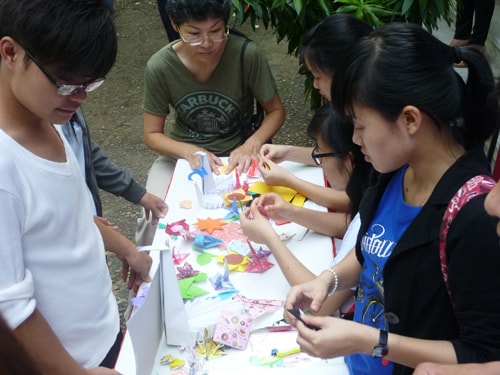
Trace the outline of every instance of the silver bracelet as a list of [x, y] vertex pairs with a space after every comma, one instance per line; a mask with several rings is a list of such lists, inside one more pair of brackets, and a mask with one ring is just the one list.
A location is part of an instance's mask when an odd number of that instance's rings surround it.
[[332, 273], [332, 274], [334, 277], [334, 281], [333, 288], [329, 291], [327, 296], [329, 297], [333, 295], [336, 291], [338, 288], [339, 284], [339, 280], [338, 275], [335, 270], [334, 270], [330, 268], [326, 268], [323, 272], [327, 271]]

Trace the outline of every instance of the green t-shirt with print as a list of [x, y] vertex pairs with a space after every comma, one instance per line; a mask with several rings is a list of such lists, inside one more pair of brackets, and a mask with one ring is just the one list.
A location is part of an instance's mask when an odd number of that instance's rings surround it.
[[[199, 83], [183, 64], [172, 47], [178, 41], [170, 43], [154, 54], [149, 60], [146, 67], [143, 109], [147, 112], [158, 115], [167, 116], [173, 107], [175, 114], [175, 120], [166, 130], [169, 136], [178, 141], [195, 144], [219, 156], [226, 156], [241, 144], [241, 108], [243, 100], [240, 58], [244, 38], [230, 34], [220, 61], [208, 81]], [[272, 99], [277, 89], [275, 81], [264, 53], [256, 43], [249, 43], [246, 48], [244, 65], [245, 87], [258, 102], [263, 103]]]

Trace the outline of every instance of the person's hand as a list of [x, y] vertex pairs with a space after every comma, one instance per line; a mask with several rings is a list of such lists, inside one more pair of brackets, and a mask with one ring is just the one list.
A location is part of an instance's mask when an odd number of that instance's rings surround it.
[[455, 372], [450, 372], [445, 368], [450, 366], [451, 365], [436, 364], [438, 363], [423, 362], [425, 363], [420, 363], [415, 369], [413, 373], [413, 375], [448, 375], [455, 374]]
[[228, 166], [226, 172], [227, 174], [232, 172], [235, 167], [239, 174], [246, 173], [250, 167], [253, 159], [257, 159], [259, 146], [248, 141], [242, 145], [231, 152], [228, 159]]
[[150, 193], [146, 192], [143, 196], [138, 203], [143, 207], [144, 207], [146, 220], [149, 220], [150, 214], [151, 212], [151, 225], [156, 226], [160, 218], [164, 217], [168, 210], [168, 206], [164, 200]]
[[292, 204], [284, 200], [279, 194], [275, 193], [266, 193], [255, 199], [253, 201], [251, 206], [258, 208], [259, 212], [271, 219], [278, 221], [288, 221], [289, 213], [295, 208]]
[[121, 373], [115, 370], [104, 367], [95, 367], [97, 368], [88, 369], [86, 373], [87, 373], [90, 375], [122, 375]]
[[119, 257], [122, 262], [122, 277], [123, 281], [128, 281], [128, 289], [132, 289], [135, 293], [143, 282], [151, 282], [151, 278], [149, 274], [152, 264], [152, 258], [145, 252], [136, 251], [129, 255], [124, 258]]
[[288, 160], [288, 152], [291, 146], [286, 145], [264, 144], [259, 151], [259, 155], [261, 159], [265, 158], [271, 160], [275, 163], [279, 163], [283, 161]]
[[284, 306], [284, 319], [293, 326], [297, 326], [298, 320], [286, 310], [291, 309], [300, 309], [304, 311], [310, 310], [314, 312], [318, 312], [326, 298], [330, 287], [330, 283], [325, 271], [313, 280], [293, 286], [288, 293]]
[[275, 163], [270, 159], [261, 156], [260, 162], [258, 168], [264, 180], [268, 185], [275, 186], [290, 186], [290, 181], [293, 177], [293, 174], [284, 168]]
[[94, 216], [95, 220], [99, 220], [98, 221], [106, 226], [107, 226], [118, 232], [119, 232], [119, 227], [110, 222], [108, 219], [98, 216]]
[[187, 159], [189, 163], [191, 169], [200, 169], [202, 166], [201, 160], [201, 156], [195, 153], [200, 151], [205, 152], [207, 156], [211, 170], [214, 174], [219, 175], [219, 168], [223, 166], [223, 164], [219, 157], [212, 153], [204, 149], [196, 147]]
[[364, 338], [369, 336], [368, 331], [376, 329], [352, 321], [328, 316], [313, 316], [303, 314], [302, 319], [306, 324], [317, 328], [317, 330], [310, 329], [302, 322], [298, 321], [296, 327], [298, 332], [297, 343], [300, 347], [301, 351], [315, 357], [324, 358], [333, 358], [362, 352], [364, 345]]
[[259, 210], [257, 206], [252, 205], [250, 208], [248, 208], [240, 214], [240, 225], [245, 236], [252, 241], [257, 243], [266, 244], [271, 236], [275, 236], [277, 235], [267, 217], [263, 216]]

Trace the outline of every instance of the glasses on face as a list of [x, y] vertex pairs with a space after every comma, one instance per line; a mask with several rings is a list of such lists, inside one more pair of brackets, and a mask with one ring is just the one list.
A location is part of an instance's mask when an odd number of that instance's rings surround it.
[[225, 40], [229, 33], [229, 29], [227, 26], [223, 29], [211, 32], [207, 34], [195, 33], [196, 34], [191, 33], [187, 33], [187, 36], [183, 35], [183, 34], [178, 26], [179, 36], [183, 42], [187, 43], [192, 46], [197, 46], [201, 45], [204, 41], [217, 42], [215, 43], [221, 42]]
[[26, 54], [44, 74], [51, 83], [53, 83], [57, 90], [57, 94], [64, 96], [68, 96], [80, 91], [80, 90], [84, 90], [85, 92], [89, 92], [93, 91], [99, 87], [104, 83], [105, 78], [100, 78], [92, 82], [85, 84], [76, 85], [70, 84], [62, 84], [58, 82], [36, 58], [32, 55], [30, 51], [24, 48]]
[[316, 165], [320, 166], [322, 163], [322, 159], [325, 157], [338, 157], [346, 154], [344, 153], [346, 152], [335, 152], [323, 153], [319, 153], [319, 149], [317, 145], [311, 152], [311, 156], [314, 161]]

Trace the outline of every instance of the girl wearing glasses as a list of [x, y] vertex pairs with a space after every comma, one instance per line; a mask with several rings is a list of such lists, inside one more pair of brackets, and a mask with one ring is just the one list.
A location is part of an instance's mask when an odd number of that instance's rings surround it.
[[[371, 169], [371, 165], [365, 161], [361, 149], [352, 142], [352, 127], [334, 111], [331, 104], [327, 103], [315, 113], [308, 127], [308, 134], [318, 145], [313, 156], [322, 168], [327, 180], [334, 189], [340, 191], [346, 191], [350, 202], [348, 213], [323, 212], [293, 205], [274, 193], [265, 194], [253, 201], [251, 208], [247, 209], [240, 217], [241, 226], [245, 235], [254, 242], [266, 244], [272, 252], [289, 284], [294, 285], [315, 279], [316, 275], [306, 268], [281, 241], [268, 219], [293, 221], [320, 233], [334, 237], [338, 227], [342, 227], [340, 238], [343, 238], [342, 244], [338, 250], [334, 262], [339, 262], [354, 246], [360, 224], [359, 216], [357, 212], [362, 195], [369, 183]], [[352, 304], [352, 290], [345, 290], [328, 299], [319, 314], [324, 315], [330, 315], [342, 307], [342, 311], [347, 311]], [[269, 169], [279, 167], [273, 163]], [[265, 211], [267, 218], [262, 215], [261, 210]], [[315, 256], [312, 250], [310, 256]], [[345, 303], [350, 300], [350, 305]]]
[[[334, 107], [354, 121], [353, 141], [360, 146], [365, 157], [381, 175], [376, 184], [367, 188], [360, 205], [361, 226], [355, 252], [351, 252], [344, 260], [312, 281], [292, 288], [284, 307], [317, 311], [329, 293], [358, 286], [354, 322], [327, 317], [303, 316], [305, 323], [317, 327], [320, 331], [312, 331], [287, 312], [285, 318], [298, 329], [297, 341], [303, 351], [322, 358], [344, 356], [352, 374], [410, 374], [420, 362], [456, 363], [500, 361], [500, 272], [500, 250], [496, 229], [497, 219], [488, 215], [484, 207], [485, 195], [475, 194], [460, 210], [449, 227], [443, 253], [440, 249], [443, 216], [452, 198], [471, 178], [490, 174], [490, 165], [484, 153], [484, 143], [494, 132], [498, 111], [489, 109], [487, 100], [494, 88], [493, 76], [485, 56], [473, 47], [451, 47], [441, 42], [418, 25], [394, 23], [379, 28], [358, 43], [336, 72], [332, 91]], [[454, 62], [465, 61], [470, 68], [466, 84], [454, 69]]]
[[[328, 17], [305, 33], [302, 39], [300, 54], [301, 61], [313, 75], [313, 85], [323, 96], [326, 101], [331, 101], [330, 89], [335, 70], [343, 54], [357, 41], [371, 32], [372, 28], [355, 17], [347, 14], [335, 14]], [[260, 166], [260, 171], [265, 181], [270, 185], [278, 185], [289, 186], [322, 206], [327, 207], [337, 212], [348, 212], [351, 205], [348, 198], [343, 189], [333, 189], [325, 188], [322, 181], [315, 184], [302, 180], [275, 164], [285, 160], [293, 161], [311, 165], [320, 165], [323, 159], [321, 154], [325, 152], [318, 148], [287, 145], [265, 144], [260, 151], [261, 160], [271, 167], [267, 169]], [[332, 222], [329, 228], [329, 232], [322, 232], [341, 238], [346, 228], [344, 220]]]
[[[146, 187], [149, 193], [164, 197], [177, 159], [186, 158], [192, 168], [200, 167], [200, 158], [195, 152], [202, 151], [207, 153], [212, 171], [216, 173], [222, 164], [219, 156], [229, 156], [228, 170], [236, 169], [240, 172], [246, 172], [251, 164], [252, 157], [256, 157], [261, 146], [277, 132], [283, 123], [285, 112], [269, 65], [261, 49], [254, 43], [248, 43], [244, 55], [244, 77], [241, 77], [240, 57], [245, 39], [229, 33], [227, 26], [231, 10], [231, 0], [167, 0], [166, 8], [173, 26], [181, 38], [170, 43], [153, 55], [148, 62], [145, 70], [144, 117], [144, 141], [149, 148], [160, 155], [150, 168]], [[242, 144], [241, 139], [242, 115], [253, 111], [253, 103], [243, 97], [254, 97], [264, 107], [265, 117], [260, 128]], [[140, 220], [136, 238], [138, 245], [151, 244], [155, 228], [148, 224], [144, 217]], [[173, 112], [175, 117], [169, 122], [165, 133], [165, 119]], [[244, 89], [250, 95], [243, 95]]]

